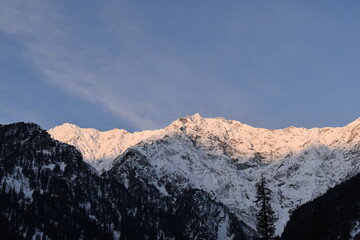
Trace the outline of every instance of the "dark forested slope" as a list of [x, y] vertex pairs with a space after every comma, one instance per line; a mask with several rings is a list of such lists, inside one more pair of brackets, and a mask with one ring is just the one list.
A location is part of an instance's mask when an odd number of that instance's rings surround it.
[[[301, 206], [292, 213], [289, 223], [288, 222], [282, 235], [282, 239], [287, 240], [297, 240], [312, 239], [317, 240], [334, 239], [349, 240], [353, 236], [349, 235], [356, 230], [356, 222], [360, 223], [360, 173], [354, 177], [340, 184], [329, 190], [322, 196], [317, 198], [313, 201], [307, 203]], [[360, 239], [360, 235], [359, 233], [355, 239]]]

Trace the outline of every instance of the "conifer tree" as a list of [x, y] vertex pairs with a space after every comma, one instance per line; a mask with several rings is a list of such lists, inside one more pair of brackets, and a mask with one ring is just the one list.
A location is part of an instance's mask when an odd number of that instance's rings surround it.
[[257, 238], [260, 240], [271, 240], [275, 239], [275, 228], [274, 223], [277, 219], [273, 210], [272, 209], [270, 201], [271, 197], [271, 189], [267, 188], [265, 179], [262, 175], [260, 181], [256, 185], [257, 190], [256, 194], [256, 198], [255, 202], [257, 207], [257, 212], [256, 216], [257, 220], [257, 229], [259, 237]]

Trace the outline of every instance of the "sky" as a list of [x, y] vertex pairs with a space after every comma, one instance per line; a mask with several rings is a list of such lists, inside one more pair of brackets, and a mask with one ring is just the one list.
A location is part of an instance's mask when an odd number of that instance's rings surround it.
[[224, 117], [254, 126], [275, 129], [291, 126], [304, 127], [332, 127], [343, 126], [360, 117], [360, 1], [354, 1], [214, 1], [209, 0], [189, 1], [145, 1], [45, 0], [0, 0], [0, 123], [4, 124], [18, 121], [35, 122], [48, 129], [66, 122], [102, 130], [121, 128], [130, 131], [162, 128], [178, 118], [199, 113], [205, 117]]

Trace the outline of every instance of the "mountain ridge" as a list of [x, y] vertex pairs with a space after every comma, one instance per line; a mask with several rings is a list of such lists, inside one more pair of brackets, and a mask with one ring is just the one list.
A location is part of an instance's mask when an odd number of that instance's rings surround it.
[[[74, 145], [84, 155], [85, 159], [97, 169], [100, 173], [108, 171], [115, 167], [117, 160], [127, 158], [126, 165], [117, 165], [120, 170], [130, 163], [126, 168], [142, 169], [147, 174], [139, 174], [139, 178], [150, 181], [153, 186], [167, 194], [163, 190], [164, 182], [177, 182], [176, 187], [182, 190], [190, 186], [197, 189], [203, 189], [224, 204], [251, 228], [255, 229], [254, 208], [254, 186], [260, 175], [264, 174], [274, 192], [273, 205], [280, 218], [276, 224], [278, 235], [282, 232], [283, 227], [288, 219], [290, 212], [298, 206], [315, 198], [325, 193], [328, 189], [360, 172], [359, 160], [360, 156], [359, 144], [360, 140], [360, 118], [343, 127], [331, 128], [313, 128], [309, 129], [290, 127], [283, 129], [274, 129], [255, 128], [239, 122], [222, 118], [203, 118], [198, 114], [183, 118], [179, 118], [163, 129], [130, 133], [119, 130], [114, 130], [103, 133], [95, 130], [76, 128], [75, 132], [71, 129], [67, 132], [60, 126], [48, 131], [54, 139]], [[146, 165], [142, 165], [141, 161], [128, 155], [129, 151], [138, 151], [145, 157]], [[129, 181], [124, 174], [123, 182]]]
[[83, 161], [81, 153], [73, 146], [52, 139], [48, 133], [36, 124], [30, 123], [14, 123], [0, 127], [0, 235], [2, 239], [110, 239], [162, 239], [166, 240], [177, 239], [253, 239], [247, 237], [242, 230], [245, 225], [230, 212], [226, 206], [213, 200], [208, 193], [199, 189], [189, 188], [170, 197], [162, 195], [151, 184], [136, 177], [135, 169], [129, 169], [128, 173], [132, 182], [125, 187], [115, 169], [100, 176], [88, 164]]
[[[96, 166], [96, 163], [101, 160], [109, 163], [128, 148], [136, 145], [145, 140], [155, 137], [162, 138], [167, 132], [180, 129], [189, 125], [194, 128], [194, 126], [204, 125], [210, 122], [217, 122], [229, 125], [234, 125], [238, 128], [233, 128], [231, 132], [238, 131], [242, 134], [248, 134], [252, 135], [257, 134], [268, 135], [260, 137], [267, 139], [273, 138], [277, 132], [280, 138], [293, 133], [293, 139], [299, 136], [302, 131], [308, 139], [315, 138], [312, 142], [308, 141], [304, 141], [298, 146], [305, 150], [305, 144], [308, 146], [317, 144], [321, 145], [325, 139], [326, 145], [344, 146], [352, 142], [353, 138], [359, 139], [359, 135], [356, 131], [352, 136], [346, 136], [346, 131], [350, 128], [356, 128], [357, 132], [360, 128], [360, 118], [343, 127], [305, 128], [300, 128], [291, 126], [283, 129], [274, 129], [256, 128], [246, 124], [233, 120], [228, 120], [224, 118], [204, 118], [198, 113], [191, 116], [177, 119], [163, 129], [138, 131], [131, 133], [123, 129], [114, 129], [107, 131], [100, 131], [93, 128], [81, 128], [73, 124], [65, 123], [48, 130], [50, 134], [54, 139], [76, 146], [82, 153], [86, 161], [93, 165], [101, 172], [107, 166]], [[336, 145], [336, 142], [330, 143], [321, 135], [329, 131], [333, 131], [337, 136], [338, 132], [342, 135], [337, 139], [339, 144]], [[341, 142], [340, 139], [348, 139], [347, 143]], [[112, 147], [103, 149], [102, 146], [109, 146]], [[279, 158], [286, 156], [283, 152]], [[274, 154], [271, 151], [266, 154], [268, 155]], [[279, 148], [279, 146], [273, 146], [274, 149]], [[244, 139], [249, 141], [248, 137]], [[234, 137], [239, 139], [239, 136]], [[333, 135], [332, 140], [335, 140]], [[83, 141], [76, 141], [82, 139]]]

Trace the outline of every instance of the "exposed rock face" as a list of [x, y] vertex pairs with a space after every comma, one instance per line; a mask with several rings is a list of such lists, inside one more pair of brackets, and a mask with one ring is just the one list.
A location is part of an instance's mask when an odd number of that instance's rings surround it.
[[255, 210], [253, 201], [255, 197], [255, 184], [263, 173], [274, 194], [272, 204], [280, 219], [276, 222], [277, 234], [281, 233], [291, 211], [297, 207], [323, 194], [329, 189], [360, 172], [360, 119], [342, 128], [318, 128], [308, 129], [291, 127], [286, 129], [272, 130], [251, 127], [242, 123], [221, 118], [209, 119], [196, 115], [178, 119], [165, 128], [160, 130], [129, 133], [123, 130], [114, 130], [107, 132], [100, 132], [94, 129], [82, 129], [73, 125], [66, 124], [49, 130], [53, 138], [76, 146], [85, 155], [85, 160], [91, 164], [101, 173], [113, 172], [127, 188], [131, 183], [130, 170], [140, 179], [157, 189], [164, 196], [171, 196], [188, 188], [201, 190], [225, 206], [240, 220], [246, 223], [249, 233], [255, 230]]

